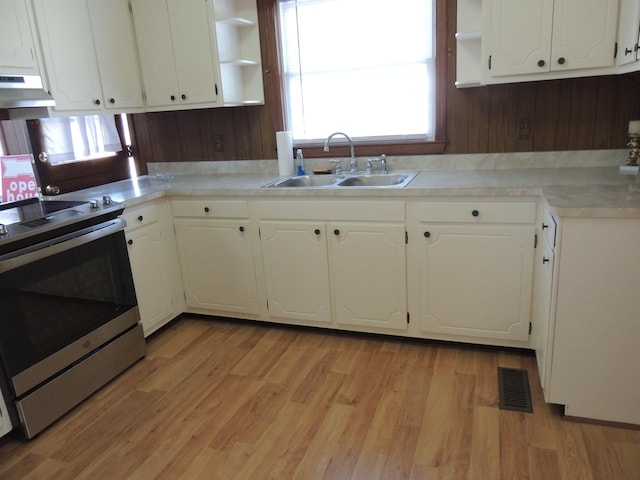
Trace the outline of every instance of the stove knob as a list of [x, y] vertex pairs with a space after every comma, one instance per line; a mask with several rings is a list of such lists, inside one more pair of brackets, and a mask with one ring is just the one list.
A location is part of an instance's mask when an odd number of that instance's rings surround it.
[[94, 199], [90, 201], [90, 207], [91, 209], [95, 209], [99, 208], [99, 201]]
[[106, 195], [104, 195], [103, 198], [103, 204], [106, 205], [110, 205], [112, 204], [112, 200], [110, 196]]
[[8, 233], [7, 230], [6, 226], [4, 224], [0, 224], [0, 235], [6, 235]]

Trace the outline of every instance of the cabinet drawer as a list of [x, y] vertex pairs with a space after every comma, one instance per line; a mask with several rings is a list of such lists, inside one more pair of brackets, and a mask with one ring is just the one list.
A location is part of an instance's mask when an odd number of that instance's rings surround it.
[[148, 204], [125, 209], [122, 218], [127, 222], [127, 230], [152, 223], [158, 221], [158, 207], [154, 204]]
[[535, 223], [536, 207], [535, 202], [495, 202], [470, 201], [466, 202], [428, 202], [420, 203], [418, 209], [419, 222], [440, 222], [447, 223], [451, 222], [478, 223]]
[[545, 210], [543, 216], [541, 228], [542, 237], [549, 247], [555, 248], [556, 242], [556, 236], [557, 226], [554, 218], [549, 212]]
[[325, 201], [315, 199], [308, 201], [294, 201], [290, 200], [278, 201], [260, 201], [256, 203], [256, 213], [262, 219], [291, 220], [348, 221], [405, 221], [405, 203], [400, 201]]
[[242, 200], [220, 200], [198, 199], [185, 199], [183, 200], [172, 200], [171, 204], [174, 217], [215, 218], [248, 218], [248, 209], [247, 202]]

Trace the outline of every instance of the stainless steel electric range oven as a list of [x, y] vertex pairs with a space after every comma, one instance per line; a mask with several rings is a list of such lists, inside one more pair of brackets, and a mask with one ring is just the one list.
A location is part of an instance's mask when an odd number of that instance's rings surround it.
[[124, 234], [124, 221], [119, 217], [124, 207], [105, 196], [101, 201], [82, 202], [30, 199], [9, 204], [0, 204], [0, 378], [14, 426], [20, 426], [27, 438], [31, 438], [145, 355], [146, 348], [139, 316]]

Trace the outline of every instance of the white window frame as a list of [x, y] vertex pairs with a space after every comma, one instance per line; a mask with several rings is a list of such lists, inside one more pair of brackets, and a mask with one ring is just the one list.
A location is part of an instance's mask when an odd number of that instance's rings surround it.
[[[389, 17], [387, 24], [374, 26], [364, 32], [370, 31], [373, 39], [385, 42], [397, 35], [391, 31], [401, 19], [405, 21], [398, 27], [405, 29], [418, 28], [421, 22], [427, 27], [429, 22], [433, 27], [423, 38], [428, 37], [428, 45], [423, 47], [425, 54], [419, 59], [424, 68], [424, 73], [431, 81], [429, 88], [425, 88], [427, 95], [421, 98], [418, 106], [412, 101], [413, 95], [409, 94], [402, 99], [404, 91], [394, 96], [388, 90], [380, 92], [372, 98], [366, 96], [357, 108], [367, 118], [373, 118], [378, 124], [389, 118], [390, 123], [401, 124], [403, 118], [413, 110], [429, 109], [423, 131], [408, 131], [403, 129], [389, 135], [379, 132], [372, 134], [365, 132], [351, 133], [358, 128], [350, 129], [345, 118], [348, 112], [351, 96], [358, 92], [342, 92], [337, 88], [331, 89], [331, 96], [339, 96], [344, 93], [336, 105], [330, 106], [330, 102], [326, 97], [322, 98], [317, 106], [317, 112], [321, 112], [324, 107], [320, 103], [326, 100], [327, 105], [326, 110], [327, 117], [332, 117], [326, 125], [313, 131], [305, 131], [308, 127], [300, 127], [305, 122], [300, 120], [302, 107], [292, 107], [291, 97], [297, 95], [291, 91], [296, 90], [300, 75], [305, 76], [304, 67], [291, 60], [297, 56], [301, 59], [304, 54], [297, 50], [298, 45], [285, 39], [284, 26], [287, 22], [286, 11], [292, 16], [297, 4], [299, 8], [305, 4], [333, 3], [344, 6], [344, 0], [279, 0], [280, 14], [280, 34], [282, 53], [282, 69], [283, 97], [286, 129], [291, 130], [296, 144], [317, 143], [335, 131], [344, 131], [357, 140], [371, 142], [416, 141], [436, 141], [437, 108], [436, 93], [436, 0], [424, 0], [430, 6], [424, 20], [400, 18], [391, 15], [398, 9], [396, 4], [374, 0], [349, 0], [365, 6], [380, 5]], [[344, 26], [340, 24], [341, 15], [334, 16], [332, 25], [318, 18], [318, 23], [329, 38], [352, 22], [347, 14]], [[348, 69], [350, 60], [340, 51], [335, 52], [336, 48], [331, 47], [323, 52], [325, 56], [336, 57], [337, 63], [336, 71]], [[305, 75], [321, 74], [326, 71], [317, 70], [317, 64], [327, 62], [316, 62]], [[398, 63], [407, 62], [407, 58], [400, 56]], [[414, 57], [409, 59], [413, 66], [418, 65]], [[326, 37], [320, 39], [319, 44], [326, 45]], [[305, 26], [301, 24], [297, 24], [301, 32]], [[303, 46], [302, 51], [314, 51]], [[404, 36], [410, 40], [411, 32]], [[383, 48], [379, 41], [376, 48]], [[362, 69], [358, 66], [356, 73]], [[296, 22], [301, 21], [298, 15]]]

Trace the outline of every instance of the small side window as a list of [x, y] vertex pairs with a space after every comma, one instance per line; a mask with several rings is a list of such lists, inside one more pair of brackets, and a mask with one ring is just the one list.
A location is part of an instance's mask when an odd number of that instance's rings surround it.
[[35, 172], [41, 192], [45, 195], [54, 195], [92, 187], [129, 178], [133, 175], [129, 155], [127, 126], [125, 114], [120, 115], [99, 115], [31, 120], [27, 120], [28, 135], [34, 159]]
[[90, 115], [59, 118], [48, 118], [40, 120], [40, 124], [42, 143], [42, 152], [36, 152], [46, 154], [51, 165], [55, 165], [72, 161], [83, 161], [112, 156], [123, 149], [117, 128], [114, 115]]

